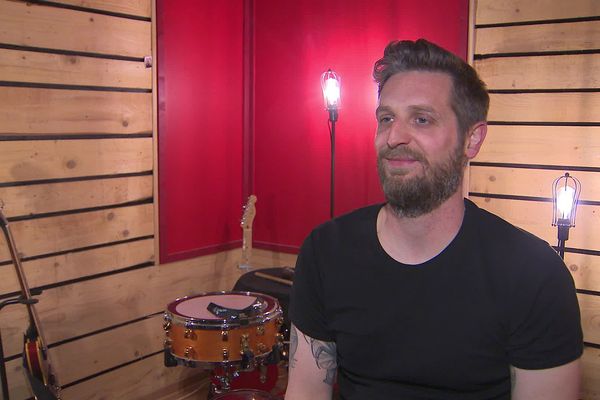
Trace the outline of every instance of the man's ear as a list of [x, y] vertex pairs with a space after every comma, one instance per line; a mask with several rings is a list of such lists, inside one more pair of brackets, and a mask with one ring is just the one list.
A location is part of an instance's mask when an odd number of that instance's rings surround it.
[[479, 122], [472, 127], [469, 132], [467, 136], [465, 151], [466, 156], [470, 159], [474, 158], [478, 153], [487, 133], [487, 122]]

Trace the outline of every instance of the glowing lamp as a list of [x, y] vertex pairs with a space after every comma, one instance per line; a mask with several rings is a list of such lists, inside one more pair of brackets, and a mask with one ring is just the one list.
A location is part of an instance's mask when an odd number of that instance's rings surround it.
[[325, 105], [325, 109], [329, 111], [329, 119], [333, 122], [337, 121], [338, 113], [338, 109], [340, 108], [341, 92], [341, 78], [335, 72], [330, 69], [321, 75], [321, 86]]
[[580, 181], [566, 172], [564, 175], [553, 181], [553, 218], [552, 225], [558, 227], [558, 245], [560, 257], [564, 258], [564, 252], [565, 242], [569, 237], [569, 228], [575, 226], [575, 221], [576, 213], [581, 187]]

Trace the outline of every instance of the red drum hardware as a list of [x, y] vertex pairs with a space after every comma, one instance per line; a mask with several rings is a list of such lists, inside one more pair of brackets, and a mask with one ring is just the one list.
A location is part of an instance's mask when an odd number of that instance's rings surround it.
[[189, 367], [200, 367], [213, 370], [213, 394], [228, 393], [231, 388], [231, 381], [242, 373], [257, 370], [263, 385], [267, 379], [266, 374], [268, 368], [278, 363], [283, 353], [283, 335], [279, 333], [283, 320], [281, 307], [275, 298], [264, 294], [249, 292], [215, 292], [180, 298], [169, 304], [164, 316], [165, 344], [165, 366], [181, 365]]

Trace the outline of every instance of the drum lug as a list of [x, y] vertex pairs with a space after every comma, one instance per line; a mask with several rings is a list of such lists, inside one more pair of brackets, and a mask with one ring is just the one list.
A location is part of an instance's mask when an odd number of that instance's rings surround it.
[[190, 346], [187, 346], [185, 349], [184, 353], [184, 357], [191, 359], [195, 354], [194, 348]]
[[257, 326], [257, 335], [262, 336], [264, 336], [265, 332], [265, 328], [263, 324]]
[[194, 330], [188, 329], [187, 328], [184, 332], [184, 338], [188, 339], [195, 340], [197, 337], [193, 331]]
[[229, 353], [228, 349], [223, 349], [222, 353], [223, 361], [225, 362], [229, 360]]
[[254, 354], [250, 348], [249, 339], [249, 334], [241, 334], [241, 347], [240, 354], [242, 357], [241, 368], [245, 370], [252, 369], [254, 366]]
[[166, 320], [163, 325], [163, 330], [167, 331], [168, 332], [170, 330], [171, 326], [171, 321]]
[[222, 340], [223, 342], [227, 342], [228, 340], [228, 331], [226, 330], [222, 330], [221, 335]]

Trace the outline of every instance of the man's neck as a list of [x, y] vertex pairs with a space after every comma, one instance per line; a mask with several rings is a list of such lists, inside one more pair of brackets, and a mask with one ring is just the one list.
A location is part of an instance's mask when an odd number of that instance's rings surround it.
[[383, 207], [378, 214], [377, 223], [377, 232], [378, 238], [383, 248], [392, 258], [401, 263], [413, 265], [420, 264], [431, 259], [443, 251], [454, 238], [460, 229], [464, 215], [464, 202], [461, 190], [459, 190], [438, 208], [427, 214], [414, 218], [400, 217], [394, 212], [389, 204]]

